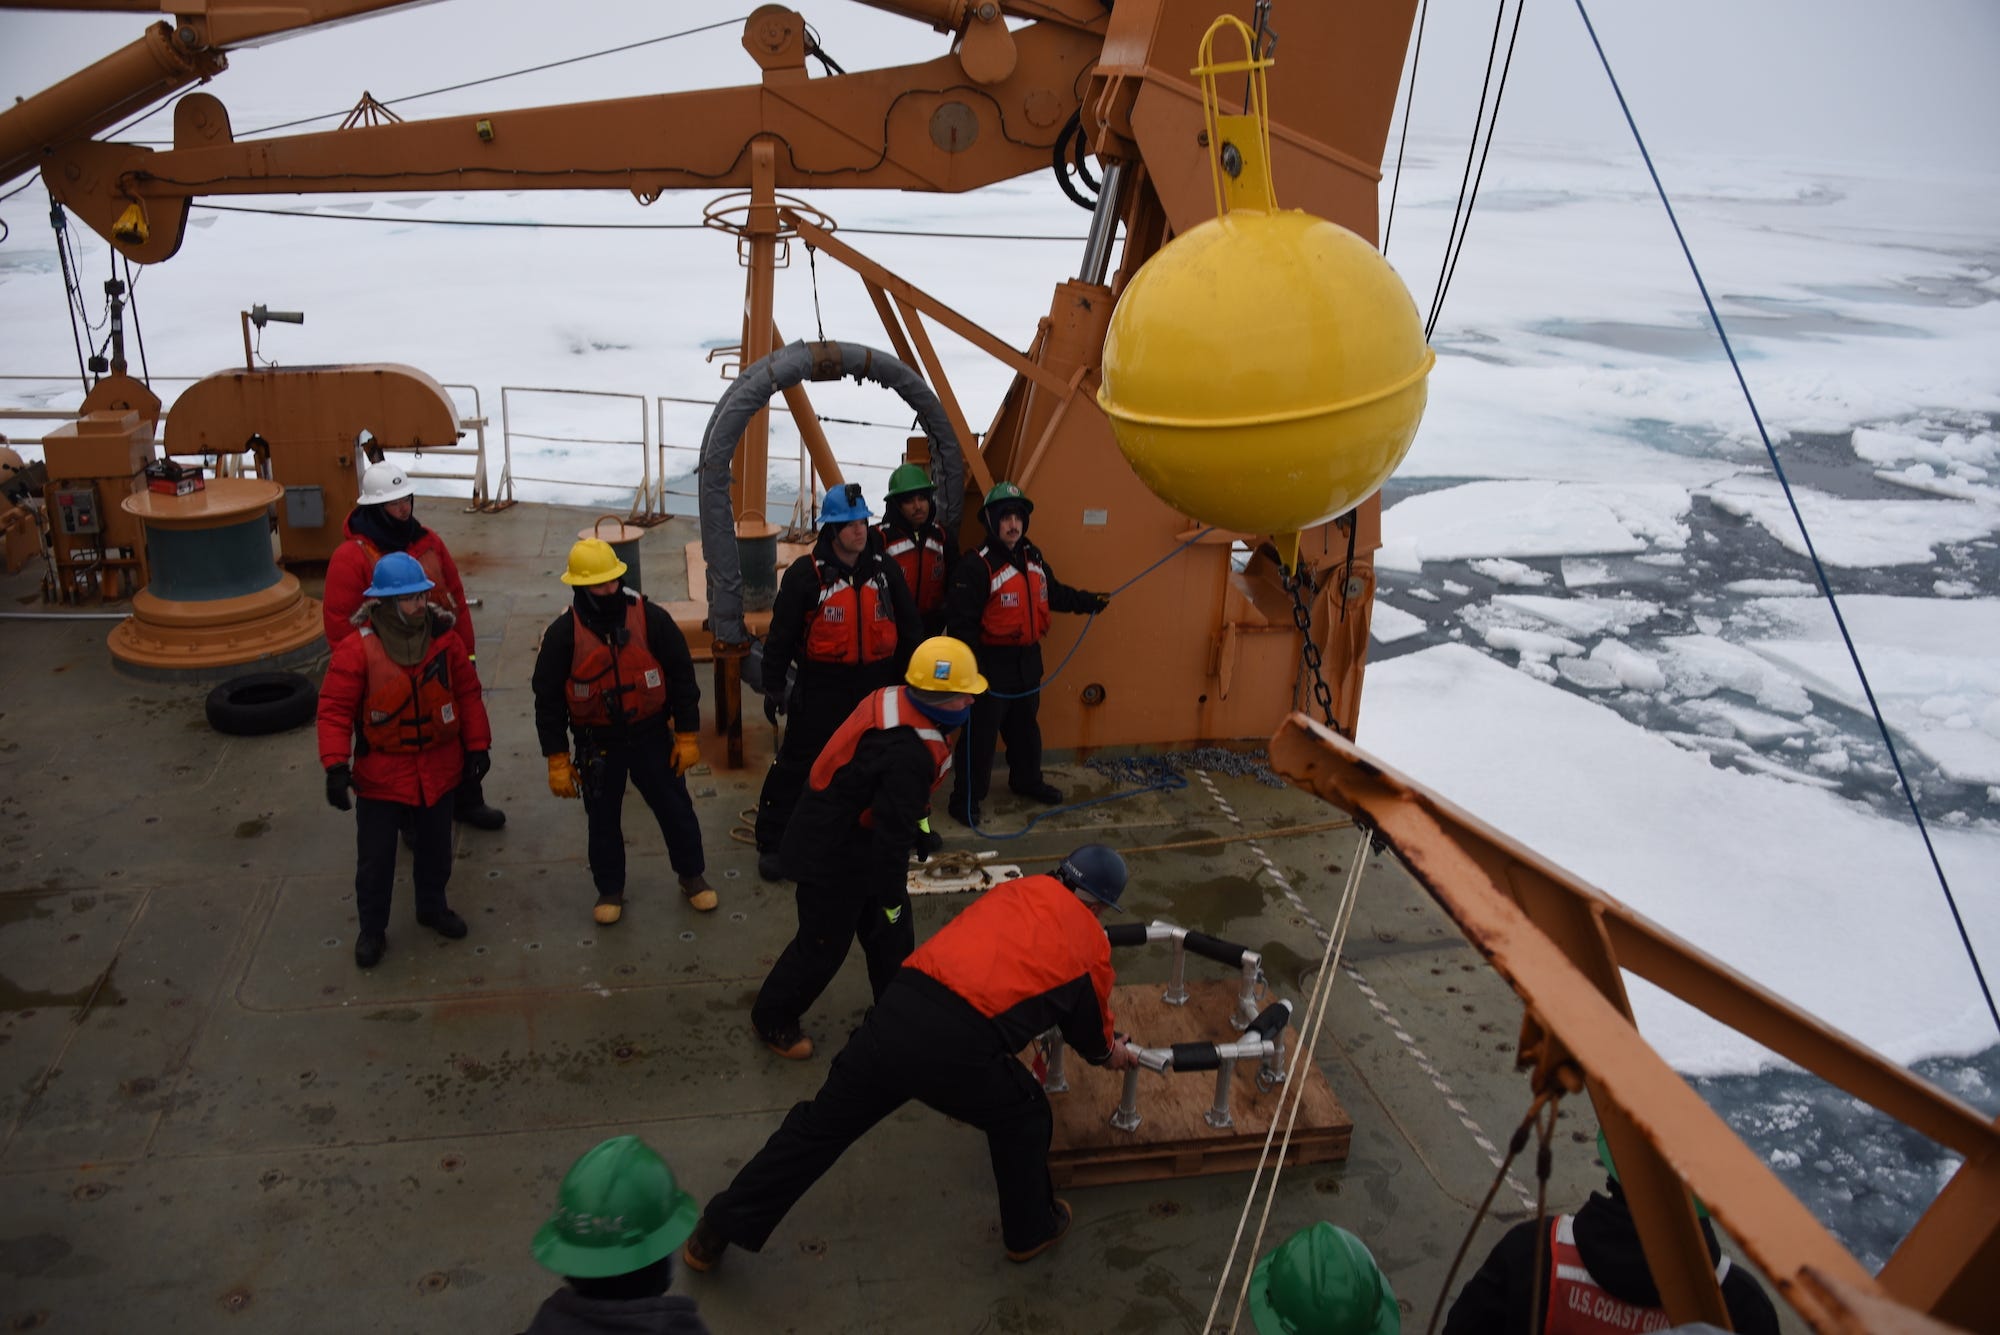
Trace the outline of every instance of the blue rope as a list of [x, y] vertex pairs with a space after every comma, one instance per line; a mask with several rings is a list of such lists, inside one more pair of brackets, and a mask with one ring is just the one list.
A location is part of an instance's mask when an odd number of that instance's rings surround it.
[[[1157, 791], [1175, 791], [1187, 787], [1186, 777], [1176, 774], [1164, 774], [1147, 785], [1071, 804], [1057, 806], [1034, 816], [1018, 831], [1008, 834], [988, 831], [971, 818], [970, 810], [954, 815], [984, 837], [995, 840], [1010, 840], [1025, 836], [1043, 819], [1066, 812]], [[991, 698], [1011, 700], [1028, 698], [1038, 693], [1061, 673], [1082, 643], [1098, 613], [1091, 613], [1077, 639], [1056, 669], [1034, 688], [1018, 693], [986, 692]], [[1210, 525], [1202, 529], [1111, 592], [1114, 598], [1213, 531]], [[970, 727], [960, 735], [961, 762], [965, 767], [966, 797], [971, 800], [970, 751]]]
[[[1089, 614], [1082, 632], [1053, 672], [1034, 688], [1020, 693], [987, 692], [990, 698], [1008, 700], [1026, 698], [1038, 693], [1064, 670], [1085, 638], [1099, 613], [1094, 612]], [[1204, 528], [1124, 583], [1116, 587], [1107, 597], [1115, 597], [1191, 546], [1212, 531], [1212, 526]]]
[[2000, 1012], [1983, 971], [1887, 725], [1823, 565], [1719, 315], [1649, 153], [1582, 0], [1574, 0], [1699, 289], [1711, 321], [1721, 341], [1795, 521], [1873, 715], [1980, 988], [1996, 1027], [2000, 1029]]
[[1017, 839], [1027, 835], [1043, 820], [1062, 813], [1159, 791], [1177, 791], [1188, 787], [1187, 778], [1178, 774], [1165, 775], [1141, 787], [1120, 791], [1074, 803], [1052, 807], [1035, 815], [1020, 829], [1011, 833], [1001, 833], [989, 830], [975, 822], [966, 822], [980, 835], [991, 840], [1000, 841]]

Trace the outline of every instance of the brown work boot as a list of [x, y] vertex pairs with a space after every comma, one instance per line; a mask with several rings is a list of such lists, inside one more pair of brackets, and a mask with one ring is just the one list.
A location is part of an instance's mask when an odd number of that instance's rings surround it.
[[718, 905], [717, 893], [701, 873], [678, 877], [681, 892], [688, 905], [699, 912], [712, 912]]
[[1020, 1250], [1007, 1250], [1006, 1255], [1009, 1261], [1019, 1263], [1031, 1260], [1058, 1244], [1069, 1230], [1073, 1218], [1071, 1206], [1059, 1197], [1054, 1203], [1058, 1221], [1054, 1232], [1042, 1241], [1028, 1248]]
[[720, 1262], [728, 1245], [704, 1214], [698, 1221], [694, 1231], [687, 1240], [682, 1250], [682, 1259], [690, 1269], [699, 1272], [708, 1272]]
[[804, 1034], [796, 1024], [787, 1024], [768, 1032], [757, 1027], [753, 1020], [753, 1027], [766, 1047], [776, 1055], [789, 1060], [806, 1060], [813, 1056], [815, 1047], [812, 1039]]
[[606, 926], [613, 925], [621, 920], [623, 901], [622, 896], [600, 895], [593, 910], [593, 918], [597, 924]]

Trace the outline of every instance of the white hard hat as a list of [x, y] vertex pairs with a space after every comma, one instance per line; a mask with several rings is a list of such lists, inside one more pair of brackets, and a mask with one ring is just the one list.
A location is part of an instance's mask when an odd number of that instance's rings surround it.
[[383, 462], [369, 467], [363, 477], [358, 503], [365, 505], [374, 505], [414, 496], [414, 488], [403, 469], [393, 463]]

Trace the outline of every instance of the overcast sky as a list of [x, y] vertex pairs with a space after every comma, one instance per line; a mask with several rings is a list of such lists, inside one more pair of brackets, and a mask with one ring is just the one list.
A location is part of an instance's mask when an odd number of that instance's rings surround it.
[[[1743, 153], [1804, 159], [1885, 158], [2000, 171], [2000, 0], [1590, 0], [1591, 13], [1648, 138], [1663, 153]], [[214, 87], [243, 131], [279, 118], [350, 107], [364, 88], [386, 99], [742, 15], [752, 7], [693, 0], [602, 0], [557, 8], [541, 0], [442, 0], [236, 54]], [[1537, 0], [1525, 13], [1499, 138], [1618, 140], [1625, 132], [1572, 0]], [[407, 106], [410, 117], [751, 81], [757, 75], [732, 26], [711, 33]], [[1413, 123], [1421, 131], [1463, 135], [1470, 127], [1494, 16], [1494, 0], [1431, 0]], [[0, 11], [0, 99], [27, 95], [141, 32], [145, 21], [130, 15], [40, 14]], [[849, 70], [919, 59], [943, 50], [945, 38], [923, 26], [844, 0], [798, 0], [828, 50]], [[1282, 38], [1288, 12], [1321, 0], [1276, 0], [1272, 19]], [[165, 116], [134, 135], [163, 133]], [[1288, 74], [1282, 42], [1275, 79]]]

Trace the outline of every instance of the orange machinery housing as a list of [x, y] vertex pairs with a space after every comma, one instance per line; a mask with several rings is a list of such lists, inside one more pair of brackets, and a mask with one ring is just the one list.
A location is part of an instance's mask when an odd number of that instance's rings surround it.
[[[1012, 479], [1037, 499], [1036, 539], [1061, 573], [1091, 587], [1116, 587], [1174, 549], [1200, 527], [1151, 495], [1125, 464], [1095, 399], [1106, 323], [1121, 287], [1169, 238], [1214, 215], [1199, 90], [1190, 72], [1202, 34], [1220, 7], [1251, 17], [1250, 0], [1125, 0], [1110, 9], [1094, 0], [872, 0], [958, 36], [951, 54], [901, 67], [809, 78], [805, 20], [787, 7], [766, 4], [746, 21], [742, 45], [762, 70], [754, 85], [351, 128], [237, 144], [223, 103], [204, 91], [180, 98], [171, 150], [90, 140], [143, 87], [205, 77], [232, 42], [385, 7], [381, 0], [307, 0], [281, 15], [246, 0], [211, 0], [197, 13], [58, 88], [0, 114], [0, 164], [38, 160], [52, 195], [135, 262], [166, 260], [182, 244], [190, 199], [232, 193], [397, 191], [451, 176], [460, 189], [608, 188], [648, 201], [669, 189], [748, 190], [739, 225], [748, 269], [741, 361], [749, 365], [777, 344], [771, 298], [780, 244], [814, 227], [781, 202], [778, 191], [818, 187], [962, 192], [1045, 168], [1072, 115], [1106, 173], [1099, 220], [1123, 229], [1122, 262], [1110, 272], [1107, 243], [1076, 279], [1060, 284], [1026, 348], [985, 331], [826, 233], [813, 241], [863, 274], [895, 354], [926, 373], [968, 450], [971, 482]], [[1043, 732], [1054, 746], [1183, 742], [1264, 736], [1278, 703], [1306, 688], [1292, 598], [1257, 534], [1213, 533], [1121, 597], [1105, 632], [1091, 637], [1043, 695]], [[1273, 165], [1285, 202], [1375, 237], [1380, 161], [1416, 0], [1292, 7], [1271, 89]], [[1350, 521], [1304, 534], [1309, 610], [1339, 726], [1351, 733], [1359, 708], [1379, 522], [1372, 499]], [[933, 348], [928, 321], [955, 330], [1017, 372], [985, 431], [974, 431]], [[762, 515], [766, 416], [759, 414], [738, 449], [737, 515]], [[1059, 659], [1080, 627], [1063, 618], [1047, 647]], [[842, 481], [830, 452], [813, 451], [822, 483]]]

